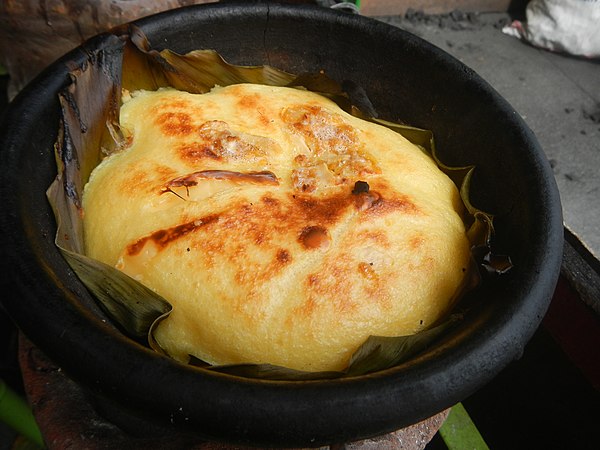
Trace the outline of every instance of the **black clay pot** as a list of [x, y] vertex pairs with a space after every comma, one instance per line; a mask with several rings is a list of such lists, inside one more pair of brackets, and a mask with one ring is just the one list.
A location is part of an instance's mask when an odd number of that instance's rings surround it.
[[531, 131], [508, 103], [474, 72], [438, 48], [404, 31], [367, 18], [316, 7], [254, 3], [240, 4], [222, 3], [179, 9], [136, 21], [154, 46], [184, 52], [199, 48], [217, 49], [230, 63], [249, 65], [269, 64], [294, 73], [323, 70], [339, 82], [349, 79], [364, 87], [380, 117], [434, 130], [441, 160], [452, 165], [476, 164], [473, 182], [474, 204], [496, 215], [494, 252], [511, 256], [514, 266], [510, 272], [489, 281], [473, 294], [473, 307], [461, 323], [432, 348], [395, 368], [364, 376], [339, 380], [296, 382], [257, 381], [185, 366], [158, 355], [122, 335], [106, 319], [54, 245], [55, 221], [44, 193], [57, 174], [53, 151], [59, 120], [57, 92], [67, 84], [69, 69], [84, 63], [90, 51], [105, 46], [107, 35], [100, 36], [62, 58], [35, 80], [11, 103], [3, 120], [0, 137], [2, 214], [1, 219], [3, 277], [10, 277], [9, 293], [3, 293], [3, 306], [25, 334], [80, 384], [127, 414], [222, 441], [255, 445], [308, 446], [347, 441], [377, 435], [406, 426], [439, 412], [473, 393], [518, 356], [544, 316], [558, 277], [562, 254], [562, 218], [559, 197], [550, 166]]

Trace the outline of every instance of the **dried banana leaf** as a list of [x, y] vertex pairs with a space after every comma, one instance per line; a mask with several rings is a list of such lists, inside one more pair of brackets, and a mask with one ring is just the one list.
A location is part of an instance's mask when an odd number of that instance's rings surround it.
[[70, 73], [71, 83], [60, 93], [61, 117], [55, 151], [58, 175], [46, 193], [57, 221], [56, 244], [71, 267], [110, 317], [133, 339], [146, 338], [153, 323], [171, 310], [170, 304], [152, 291], [116, 269], [84, 256], [83, 232], [81, 200], [84, 186], [91, 172], [105, 155], [119, 147], [118, 117], [121, 94], [121, 58], [123, 51], [123, 42], [115, 36], [111, 38], [102, 49], [91, 52], [87, 63]]
[[425, 349], [451, 327], [455, 323], [459, 321], [461, 317], [455, 314], [441, 324], [413, 335], [396, 337], [374, 336], [370, 336], [367, 340], [353, 355], [345, 372], [349, 376], [355, 376], [389, 368], [401, 363]]
[[[267, 66], [232, 66], [213, 50], [199, 50], [183, 55], [168, 50], [156, 51], [140, 30], [132, 26], [124, 34], [114, 35], [103, 49], [90, 52], [88, 62], [81, 68], [71, 72], [71, 84], [59, 94], [62, 118], [55, 148], [58, 176], [46, 193], [55, 213], [57, 224], [56, 244], [71, 267], [109, 315], [133, 339], [145, 338], [151, 348], [164, 353], [153, 337], [153, 331], [159, 322], [168, 316], [172, 306], [165, 299], [116, 269], [88, 258], [83, 253], [82, 215], [81, 200], [84, 186], [91, 172], [104, 156], [118, 150], [122, 144], [118, 121], [121, 90], [152, 89], [169, 86], [195, 93], [207, 92], [216, 85], [224, 86], [237, 83], [254, 83], [307, 89], [327, 96], [348, 112], [384, 125], [401, 134], [427, 152], [453, 180], [459, 189], [467, 210], [469, 235], [474, 248], [485, 248], [488, 252], [478, 252], [483, 260], [488, 255], [492, 230], [492, 216], [472, 206], [469, 200], [469, 185], [473, 167], [454, 168], [445, 166], [437, 159], [432, 132], [380, 120], [363, 89], [350, 82], [338, 83], [321, 72], [295, 75]], [[319, 379], [344, 376], [353, 376], [397, 365], [428, 346], [457, 321], [455, 316], [440, 325], [412, 336], [388, 337], [372, 337], [357, 351], [347, 369], [341, 372], [307, 373], [274, 366], [250, 364], [207, 368], [213, 370], [252, 378], [294, 380]], [[208, 367], [205, 363], [195, 360], [194, 364]]]

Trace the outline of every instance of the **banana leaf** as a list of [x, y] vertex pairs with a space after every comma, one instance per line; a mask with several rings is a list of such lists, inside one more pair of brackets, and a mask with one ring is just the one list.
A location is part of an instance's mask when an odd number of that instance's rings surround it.
[[[401, 134], [429, 154], [458, 187], [467, 211], [465, 222], [468, 226], [468, 236], [475, 250], [474, 255], [487, 272], [503, 273], [511, 268], [510, 259], [491, 254], [490, 245], [493, 232], [492, 216], [474, 207], [469, 200], [470, 179], [474, 170], [472, 166], [455, 168], [446, 166], [437, 158], [432, 132], [379, 119], [363, 88], [351, 82], [338, 83], [322, 72], [294, 75], [269, 66], [237, 66], [228, 63], [214, 50], [198, 50], [182, 55], [169, 50], [154, 50], [140, 29], [131, 26], [125, 31], [115, 32], [101, 49], [90, 51], [87, 63], [70, 73], [71, 83], [60, 93], [61, 119], [55, 149], [58, 176], [46, 192], [57, 221], [56, 244], [71, 267], [109, 316], [132, 339], [143, 340], [154, 350], [165, 353], [154, 338], [153, 331], [159, 322], [168, 316], [172, 308], [168, 301], [115, 268], [86, 257], [84, 253], [81, 197], [90, 173], [105, 156], [119, 150], [123, 143], [118, 121], [122, 90], [153, 89], [169, 86], [194, 93], [206, 93], [216, 85], [224, 86], [239, 83], [253, 83], [306, 89], [328, 97], [349, 113], [381, 124]], [[303, 372], [265, 364], [249, 364], [213, 367], [192, 357], [191, 364], [213, 370], [245, 377], [284, 380], [306, 380], [359, 375], [388, 368], [401, 363], [429, 346], [458, 321], [457, 316], [453, 316], [441, 324], [412, 336], [384, 337], [372, 336], [358, 349], [346, 369], [340, 372]]]

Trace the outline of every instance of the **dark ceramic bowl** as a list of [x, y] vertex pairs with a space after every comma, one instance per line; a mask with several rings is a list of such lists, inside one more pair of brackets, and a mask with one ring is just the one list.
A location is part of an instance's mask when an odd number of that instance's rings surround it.
[[80, 384], [125, 415], [184, 430], [189, 430], [209, 439], [258, 445], [311, 446], [370, 437], [418, 422], [464, 399], [490, 380], [509, 363], [519, 357], [547, 309], [561, 266], [563, 228], [559, 197], [550, 166], [531, 131], [511, 106], [474, 72], [439, 49], [400, 29], [367, 18], [316, 7], [223, 3], [175, 10], [137, 21], [154, 46], [184, 52], [199, 48], [217, 49], [230, 63], [250, 65], [267, 64], [296, 73], [323, 70], [339, 81], [350, 79], [364, 87], [381, 117], [433, 130], [442, 161], [452, 165], [476, 164], [473, 183], [474, 201], [480, 208], [496, 214], [494, 252], [510, 255], [515, 266], [509, 273], [489, 281], [473, 294], [473, 307], [462, 322], [433, 347], [397, 367], [365, 376], [338, 380], [297, 382], [257, 381], [185, 366], [156, 354], [122, 335], [108, 322], [54, 245], [55, 221], [44, 193], [57, 174], [53, 151], [59, 120], [57, 92], [67, 84], [69, 68], [83, 64], [90, 50], [104, 47], [107, 35], [96, 37], [48, 68], [13, 101], [4, 118], [0, 134], [1, 166], [3, 277], [10, 277], [9, 292], [3, 294], [3, 305], [22, 331]]

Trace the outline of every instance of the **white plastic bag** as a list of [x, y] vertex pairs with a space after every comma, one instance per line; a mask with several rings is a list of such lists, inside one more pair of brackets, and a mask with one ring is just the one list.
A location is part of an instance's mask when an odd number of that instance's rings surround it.
[[600, 58], [600, 0], [531, 0], [528, 4], [526, 10], [526, 22], [514, 21], [508, 26], [503, 29], [504, 33], [523, 39], [535, 46], [554, 51], [591, 58]]

